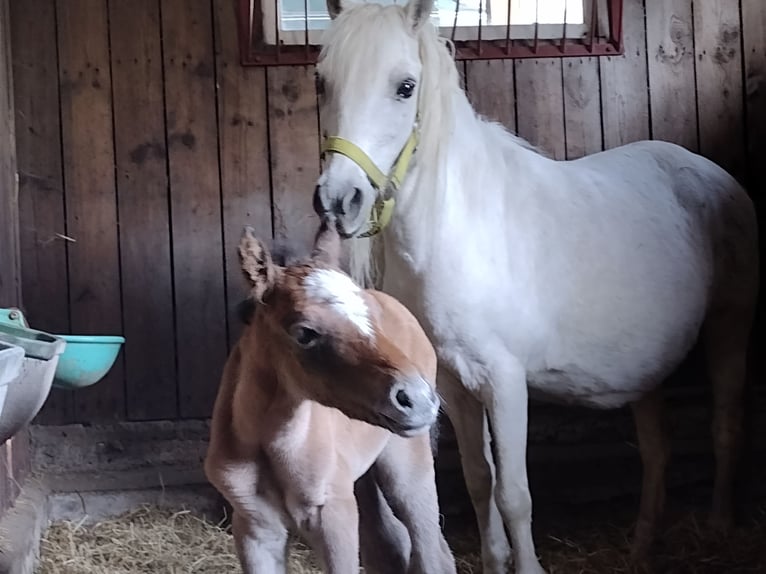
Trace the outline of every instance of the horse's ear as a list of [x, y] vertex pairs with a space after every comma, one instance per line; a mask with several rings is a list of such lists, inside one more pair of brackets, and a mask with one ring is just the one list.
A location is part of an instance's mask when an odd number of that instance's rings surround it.
[[343, 6], [343, 0], [326, 0], [326, 2], [328, 13], [331, 19], [335, 19], [342, 11], [344, 7]]
[[322, 262], [330, 266], [335, 267], [339, 266], [341, 246], [341, 239], [337, 230], [337, 226], [334, 220], [328, 217], [324, 217], [315, 238], [315, 244], [312, 253], [312, 258]]
[[409, 0], [406, 8], [407, 14], [412, 25], [413, 29], [417, 30], [428, 20], [434, 4], [434, 0]]
[[274, 285], [277, 269], [273, 263], [268, 249], [263, 242], [256, 238], [252, 228], [247, 226], [244, 230], [240, 240], [239, 253], [242, 270], [251, 288], [253, 296], [257, 301], [262, 301]]

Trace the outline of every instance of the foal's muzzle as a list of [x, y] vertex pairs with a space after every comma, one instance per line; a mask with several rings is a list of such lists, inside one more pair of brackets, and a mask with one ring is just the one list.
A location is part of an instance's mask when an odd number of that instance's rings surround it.
[[390, 403], [384, 416], [391, 431], [404, 436], [412, 436], [426, 432], [436, 422], [440, 405], [439, 399], [433, 388], [422, 378], [418, 376], [403, 378], [391, 387], [389, 397]]

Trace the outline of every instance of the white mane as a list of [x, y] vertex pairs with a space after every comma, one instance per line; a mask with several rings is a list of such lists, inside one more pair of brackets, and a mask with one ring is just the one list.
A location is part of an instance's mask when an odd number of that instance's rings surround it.
[[[540, 154], [538, 150], [521, 138], [507, 131], [499, 124], [484, 120], [475, 113], [459, 83], [459, 76], [448, 40], [440, 37], [435, 27], [428, 21], [416, 32], [422, 69], [419, 94], [420, 132], [419, 142], [408, 177], [397, 197], [397, 210], [407, 209], [418, 220], [433, 219], [434, 214], [444, 212], [442, 208], [447, 198], [446, 171], [437, 166], [449, 165], [466, 171], [465, 175], [472, 185], [465, 193], [477, 193], [481, 188], [477, 187], [481, 174], [476, 172], [485, 161], [505, 161], [502, 150], [511, 146]], [[355, 77], [364, 82], [365, 74], [371, 78], [380, 73], [378, 67], [370, 64], [382, 56], [376, 51], [383, 49], [400, 50], [394, 34], [413, 34], [404, 7], [373, 4], [359, 4], [341, 13], [325, 35], [324, 46], [333, 45], [332, 55], [323, 47], [321, 57], [329, 77], [336, 78]], [[349, 270], [352, 277], [363, 285], [380, 284], [384, 270], [381, 266], [383, 245], [380, 235], [373, 239], [358, 238], [349, 242]], [[466, 147], [475, 161], [465, 161]], [[489, 175], [496, 174], [496, 170], [484, 170]], [[458, 125], [461, 133], [455, 133]]]

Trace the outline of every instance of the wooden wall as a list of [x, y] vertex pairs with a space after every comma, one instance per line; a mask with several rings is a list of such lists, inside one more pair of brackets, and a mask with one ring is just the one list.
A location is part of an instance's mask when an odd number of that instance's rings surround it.
[[[15, 133], [12, 70], [11, 57], [9, 0], [0, 0], [0, 307], [4, 308], [21, 305], [21, 277], [19, 261], [19, 251], [18, 224], [19, 220]], [[30, 467], [28, 434], [26, 428], [0, 446], [0, 517], [13, 504], [28, 473]]]
[[[105, 381], [75, 393], [54, 391], [39, 420], [48, 423], [205, 417], [210, 413], [224, 358], [238, 328], [230, 310], [243, 293], [234, 249], [243, 224], [252, 224], [261, 235], [291, 236], [307, 242], [316, 226], [310, 198], [319, 169], [319, 135], [312, 67], [241, 68], [238, 60], [233, 0], [28, 0], [12, 2], [14, 71], [20, 192], [22, 265], [25, 305], [33, 326], [55, 332], [125, 334], [126, 350]], [[679, 142], [716, 160], [748, 184], [762, 211], [766, 176], [766, 6], [763, 0], [722, 0], [693, 3], [686, 0], [625, 0], [625, 55], [620, 57], [472, 62], [460, 65], [470, 97], [480, 112], [498, 120], [559, 158], [572, 158], [639, 139], [656, 138]]]

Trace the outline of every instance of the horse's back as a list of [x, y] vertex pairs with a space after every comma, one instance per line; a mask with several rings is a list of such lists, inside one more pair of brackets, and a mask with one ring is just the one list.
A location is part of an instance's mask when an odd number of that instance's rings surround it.
[[674, 143], [652, 140], [646, 140], [628, 144], [576, 160], [584, 165], [592, 165], [605, 170], [619, 170], [623, 175], [640, 174], [642, 178], [653, 177], [662, 185], [649, 186], [638, 192], [647, 194], [650, 200], [667, 190], [671, 192], [691, 223], [691, 230], [699, 234], [702, 241], [708, 241], [712, 252], [714, 276], [712, 298], [727, 299], [737, 297], [747, 302], [754, 299], [758, 281], [758, 228], [754, 205], [746, 190], [730, 173], [713, 161]]

